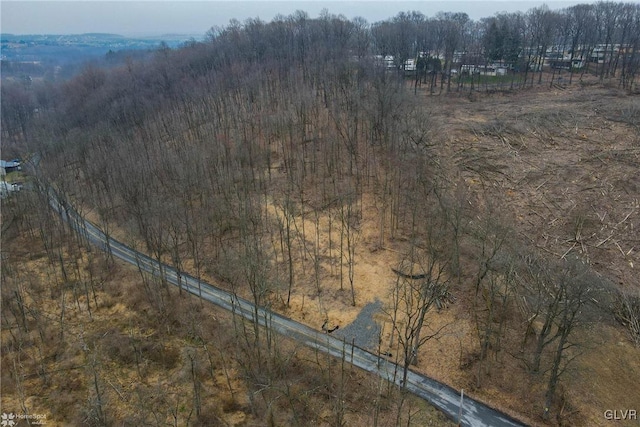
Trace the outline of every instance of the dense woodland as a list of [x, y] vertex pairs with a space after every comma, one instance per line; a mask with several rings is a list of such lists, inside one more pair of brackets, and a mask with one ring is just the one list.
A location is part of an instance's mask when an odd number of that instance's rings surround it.
[[[327, 319], [330, 304], [360, 307], [366, 304], [356, 272], [357, 264], [371, 253], [393, 248], [394, 281], [384, 284], [383, 299], [392, 330], [384, 342], [405, 370], [419, 365], [423, 348], [457, 326], [434, 318], [450, 304], [463, 306], [474, 338], [459, 358], [477, 391], [491, 384], [508, 359], [524, 382], [537, 384], [527, 422], [560, 423], [581, 420], [558, 391], [571, 362], [585, 350], [581, 332], [598, 322], [619, 319], [630, 341], [640, 342], [638, 289], [591, 265], [579, 221], [567, 220], [572, 248], [560, 258], [538, 248], [516, 231], [512, 216], [492, 191], [502, 163], [453, 150], [440, 112], [448, 97], [480, 102], [490, 88], [476, 77], [450, 72], [465, 64], [509, 63], [510, 72], [495, 90], [519, 91], [548, 90], [563, 76], [562, 84], [579, 85], [588, 80], [624, 96], [637, 90], [635, 78], [640, 64], [640, 4], [603, 2], [555, 11], [545, 7], [473, 21], [463, 14], [443, 13], [431, 18], [412, 11], [375, 24], [325, 13], [314, 19], [301, 12], [266, 23], [255, 19], [210, 29], [205, 42], [158, 50], [150, 60], [132, 61], [108, 70], [89, 66], [71, 80], [22, 82], [2, 85], [2, 151], [35, 159], [31, 173], [48, 182], [81, 213], [129, 245], [196, 277], [206, 278], [256, 303], [296, 317], [292, 301], [316, 301], [317, 319]], [[50, 283], [76, 283], [55, 293], [57, 323], [47, 332], [37, 326], [42, 319], [25, 284], [13, 279], [22, 261], [13, 258], [2, 266], [3, 354], [13, 354], [11, 373], [4, 374], [9, 358], [3, 358], [3, 384], [19, 384], [21, 354], [31, 361], [42, 381], [47, 382], [50, 358], [64, 358], [62, 349], [45, 356], [45, 343], [65, 338], [65, 297], [86, 305], [86, 316], [99, 309], [108, 269], [116, 269], [112, 257], [91, 261], [94, 256], [45, 210], [46, 200], [33, 194], [3, 202], [3, 244], [12, 226], [40, 241], [50, 263]], [[352, 417], [343, 405], [345, 368], [331, 371], [343, 380], [324, 383], [332, 416], [327, 418], [320, 409], [299, 413], [303, 405], [288, 387], [292, 380], [282, 367], [286, 347], [257, 325], [235, 329], [243, 341], [237, 345], [238, 369], [252, 399], [246, 406], [258, 424], [308, 424], [313, 419], [336, 425], [372, 420]], [[215, 368], [207, 346], [215, 338], [199, 332], [191, 337], [197, 350], [181, 358], [193, 400], [171, 403], [192, 408], [189, 419], [149, 406], [144, 423], [210, 423], [206, 410], [216, 413], [216, 423], [231, 423], [201, 401], [204, 386], [195, 379], [196, 366]], [[96, 425], [113, 425], [123, 416], [103, 396], [109, 393], [115, 402], [125, 392], [102, 379], [97, 347], [85, 354], [92, 399], [84, 405], [83, 421]], [[177, 313], [175, 299], [183, 296], [140, 272], [139, 291], [150, 316], [166, 330], [195, 333]], [[561, 70], [545, 65], [545, 55], [554, 46], [589, 59], [596, 48], [604, 52], [602, 61], [585, 61], [584, 67]], [[392, 404], [375, 399], [374, 422], [411, 423], [412, 410], [405, 411], [402, 389]], [[153, 357], [130, 332], [133, 353], [125, 357], [141, 378], [139, 360]], [[638, 130], [638, 101], [631, 96], [626, 124]], [[381, 66], [375, 55], [394, 55], [395, 69]], [[175, 359], [151, 361], [172, 370], [180, 356], [168, 352]], [[377, 418], [389, 407], [397, 408], [397, 416]], [[638, 217], [636, 207], [615, 229]], [[417, 68], [407, 73], [405, 62], [417, 57]], [[112, 335], [106, 348], [120, 345]], [[469, 186], [470, 173], [481, 185]], [[46, 293], [46, 279], [37, 288]]]

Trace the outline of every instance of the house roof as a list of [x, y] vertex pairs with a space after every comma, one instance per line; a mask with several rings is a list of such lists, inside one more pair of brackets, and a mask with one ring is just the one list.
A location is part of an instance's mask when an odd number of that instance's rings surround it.
[[20, 166], [20, 163], [15, 161], [10, 161], [0, 160], [0, 167], [5, 168], [9, 168], [16, 167]]

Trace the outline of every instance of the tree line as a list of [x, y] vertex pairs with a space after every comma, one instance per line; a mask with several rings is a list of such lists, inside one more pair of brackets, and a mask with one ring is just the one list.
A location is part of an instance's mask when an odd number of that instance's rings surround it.
[[[400, 13], [391, 19], [371, 25], [371, 34], [376, 53], [393, 56], [396, 67], [403, 68], [409, 59], [417, 58], [415, 69], [416, 79], [420, 73], [426, 81], [427, 74], [442, 76], [441, 89], [445, 85], [450, 92], [452, 84], [460, 86], [460, 74], [464, 71], [463, 66], [483, 67], [492, 64], [506, 64], [510, 70], [522, 73], [523, 77], [517, 86], [534, 85], [536, 73], [539, 84], [542, 80], [542, 70], [569, 70], [569, 84], [576, 74], [592, 73], [601, 79], [616, 78], [621, 87], [632, 89], [638, 68], [639, 30], [639, 5], [631, 3], [599, 2], [594, 4], [581, 4], [558, 10], [551, 10], [545, 5], [531, 9], [525, 13], [501, 13], [475, 21], [463, 13], [440, 13], [433, 17], [426, 17], [419, 12]], [[452, 71], [460, 73], [457, 78], [451, 79]]]
[[[146, 76], [149, 85], [162, 89], [163, 97], [171, 85], [176, 86], [171, 74], [181, 68], [192, 77], [202, 76], [207, 70], [241, 60], [247, 66], [258, 63], [268, 67], [272, 72], [285, 73], [291, 64], [299, 62], [306, 78], [312, 72], [318, 77], [325, 68], [346, 55], [359, 60], [370, 59], [376, 55], [391, 57], [396, 69], [404, 69], [409, 59], [415, 60], [412, 73], [418, 82], [429, 80], [433, 89], [440, 79], [440, 90], [458, 90], [467, 82], [461, 78], [464, 71], [477, 70], [488, 65], [503, 64], [519, 79], [511, 83], [511, 88], [541, 83], [543, 70], [552, 71], [551, 85], [557, 73], [569, 71], [568, 83], [572, 82], [575, 74], [592, 74], [601, 79], [615, 79], [620, 87], [633, 90], [639, 64], [640, 38], [640, 7], [635, 3], [601, 1], [593, 4], [581, 4], [558, 10], [551, 10], [545, 5], [524, 12], [502, 13], [475, 21], [463, 13], [441, 12], [430, 18], [418, 11], [402, 12], [387, 20], [371, 23], [360, 17], [349, 20], [342, 16], [323, 11], [318, 19], [311, 19], [305, 12], [299, 11], [289, 16], [278, 16], [269, 23], [256, 19], [249, 19], [243, 23], [233, 19], [225, 28], [214, 27], [208, 32], [204, 43], [190, 42], [180, 52], [182, 67], [161, 64], [158, 58], [164, 56], [167, 61], [168, 46], [164, 45], [153, 60], [153, 76]], [[24, 81], [16, 85], [2, 84], [2, 122], [5, 135], [24, 135], [25, 125], [35, 113], [52, 102], [49, 83], [40, 84]], [[140, 110], [141, 105], [129, 105], [128, 115]], [[119, 58], [130, 69], [132, 59]], [[89, 81], [91, 72], [84, 70], [83, 74]], [[87, 81], [89, 91], [93, 83]], [[179, 59], [171, 54], [172, 61]]]
[[[459, 89], [464, 83], [461, 79], [463, 66], [475, 68], [500, 63], [523, 75], [515, 86], [534, 85], [536, 73], [541, 83], [543, 69], [569, 71], [569, 84], [576, 74], [592, 73], [602, 79], [616, 78], [621, 87], [633, 89], [639, 63], [640, 37], [640, 7], [634, 3], [599, 2], [594, 4], [580, 4], [560, 10], [552, 10], [543, 5], [523, 13], [500, 13], [474, 22], [464, 13], [439, 13], [433, 17], [427, 17], [419, 12], [401, 12], [393, 18], [371, 24], [359, 17], [350, 20], [323, 11], [318, 19], [312, 19], [302, 10], [290, 16], [277, 16], [270, 24], [255, 18], [241, 23], [234, 19], [224, 28], [214, 27], [208, 32], [204, 43], [190, 42], [179, 53], [191, 77], [200, 76], [209, 69], [242, 60], [246, 65], [259, 63], [277, 73], [287, 73], [290, 64], [299, 61], [306, 77], [315, 68], [315, 74], [346, 55], [359, 60], [371, 59], [373, 55], [391, 56], [396, 69], [404, 69], [408, 59], [415, 59], [415, 78], [426, 82], [429, 75], [432, 88], [440, 77], [440, 89]], [[26, 81], [18, 85], [2, 85], [2, 114], [3, 132], [10, 135], [25, 134], [25, 125], [37, 111], [51, 103], [50, 83], [38, 84]], [[147, 76], [150, 86], [161, 88], [164, 95], [172, 84], [172, 72], [184, 67], [161, 65], [158, 57], [167, 57], [169, 49], [165, 44], [152, 61], [155, 76]], [[139, 110], [140, 105], [129, 105], [128, 115]], [[91, 71], [85, 70], [81, 74], [90, 80]], [[130, 69], [132, 60], [120, 59]], [[87, 80], [87, 89], [92, 90], [92, 83]], [[452, 72], [458, 72], [457, 78], [452, 77]]]

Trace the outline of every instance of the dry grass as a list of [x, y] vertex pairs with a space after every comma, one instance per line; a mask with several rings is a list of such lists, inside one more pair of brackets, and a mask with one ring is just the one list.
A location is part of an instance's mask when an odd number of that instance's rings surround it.
[[[110, 265], [101, 253], [88, 252], [67, 235], [51, 250], [59, 249], [68, 275], [65, 281], [58, 260], [51, 258], [36, 235], [19, 231], [3, 234], [3, 304], [1, 409], [5, 412], [44, 414], [48, 425], [100, 425], [97, 409], [96, 377], [107, 425], [142, 425], [146, 424], [247, 426], [252, 425], [334, 425], [337, 398], [344, 403], [344, 420], [347, 425], [370, 425], [377, 405], [379, 409], [378, 424], [395, 425], [398, 391], [377, 379], [347, 365], [342, 372], [339, 361], [303, 348], [285, 338], [277, 339], [278, 354], [267, 359], [267, 365], [257, 362], [235, 333], [235, 323], [229, 314], [204, 304], [195, 297], [180, 296], [176, 289], [167, 289], [163, 307], [158, 295], [145, 292], [139, 273], [131, 265]], [[413, 426], [450, 424], [442, 414], [420, 400], [410, 397], [404, 406], [410, 409]], [[79, 282], [89, 279], [88, 270], [92, 269], [96, 296], [89, 299], [90, 312]], [[21, 328], [13, 292], [21, 293], [27, 313], [28, 328]], [[202, 405], [200, 415], [195, 413], [193, 372], [197, 375]], [[263, 379], [266, 368], [271, 376]]]

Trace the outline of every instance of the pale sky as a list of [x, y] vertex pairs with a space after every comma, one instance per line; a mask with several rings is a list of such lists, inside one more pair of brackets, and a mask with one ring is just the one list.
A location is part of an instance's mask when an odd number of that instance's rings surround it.
[[[400, 0], [370, 1], [366, 0], [342, 1], [283, 0], [279, 1], [260, 0], [254, 1], [104, 1], [30, 1], [0, 0], [0, 32], [18, 34], [55, 34], [112, 33], [129, 36], [136, 35], [186, 34], [200, 36], [213, 26], [224, 26], [233, 18], [243, 21], [248, 18], [259, 18], [268, 22], [277, 14], [288, 15], [298, 10], [306, 11], [311, 18], [316, 18], [324, 7], [334, 14], [342, 14], [349, 19], [360, 16], [372, 23], [389, 18], [401, 11], [417, 10], [430, 17], [440, 11], [451, 12], [465, 12], [474, 20], [503, 11], [511, 12], [520, 11], [525, 12], [530, 8], [542, 5], [543, 1], [522, 0], [500, 1], [469, 0], [465, 1], [406, 1]], [[558, 9], [580, 3], [592, 3], [592, 0], [578, 1], [552, 1], [545, 2], [552, 9]]]

